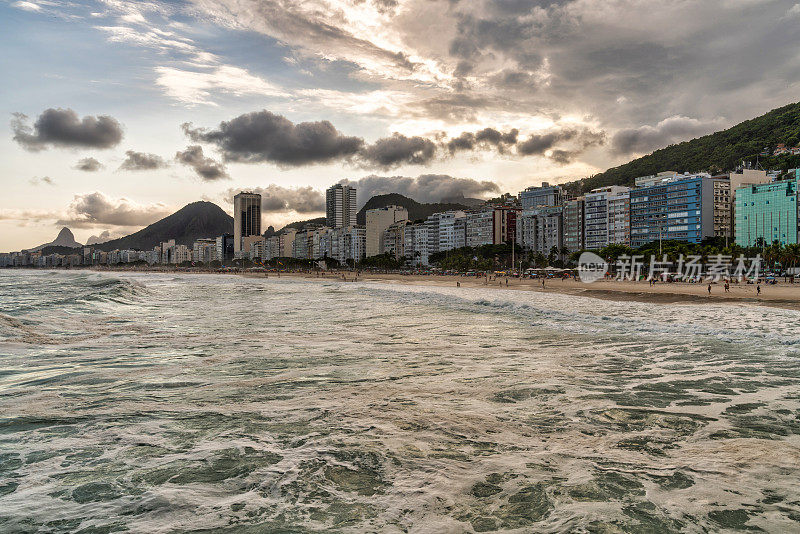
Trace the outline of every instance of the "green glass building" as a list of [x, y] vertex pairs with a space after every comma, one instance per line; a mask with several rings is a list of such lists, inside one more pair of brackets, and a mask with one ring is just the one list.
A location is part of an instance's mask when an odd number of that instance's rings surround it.
[[739, 246], [752, 246], [762, 237], [768, 245], [778, 240], [781, 244], [791, 244], [798, 243], [798, 186], [800, 175], [792, 179], [744, 187], [736, 190], [734, 215], [735, 221], [735, 240]]

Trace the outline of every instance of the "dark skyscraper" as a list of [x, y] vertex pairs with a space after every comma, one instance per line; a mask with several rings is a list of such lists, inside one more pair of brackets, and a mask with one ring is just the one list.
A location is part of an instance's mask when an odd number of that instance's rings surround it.
[[256, 193], [248, 192], [241, 192], [234, 197], [234, 253], [238, 252], [242, 250], [242, 237], [261, 235], [261, 195]]

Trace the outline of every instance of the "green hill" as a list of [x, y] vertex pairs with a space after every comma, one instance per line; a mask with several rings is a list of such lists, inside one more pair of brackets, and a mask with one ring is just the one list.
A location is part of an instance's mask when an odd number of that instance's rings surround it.
[[191, 247], [196, 239], [203, 238], [213, 238], [233, 231], [233, 218], [226, 213], [218, 206], [210, 202], [198, 201], [187, 205], [171, 215], [154, 223], [139, 231], [124, 237], [92, 246], [96, 249], [107, 251], [117, 249], [149, 250], [163, 241], [174, 239], [177, 245], [181, 244]]
[[800, 103], [794, 103], [773, 110], [761, 116], [744, 122], [725, 130], [670, 146], [588, 178], [565, 184], [565, 188], [572, 193], [579, 194], [600, 187], [611, 185], [621, 185], [632, 186], [636, 177], [656, 174], [661, 171], [694, 172], [706, 171], [713, 174], [732, 170], [744, 160], [755, 162], [757, 156], [763, 168], [784, 169], [800, 167], [800, 156], [759, 157], [760, 152], [767, 146], [771, 152], [780, 142], [791, 148], [800, 144]]

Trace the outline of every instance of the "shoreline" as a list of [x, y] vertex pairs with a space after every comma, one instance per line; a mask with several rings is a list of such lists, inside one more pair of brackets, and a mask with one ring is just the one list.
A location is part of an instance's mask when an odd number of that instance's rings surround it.
[[484, 279], [470, 276], [450, 275], [432, 275], [362, 272], [356, 277], [357, 271], [328, 271], [321, 275], [306, 271], [228, 272], [209, 270], [169, 270], [88, 268], [75, 271], [179, 274], [183, 275], [204, 274], [234, 275], [246, 278], [295, 278], [310, 281], [338, 281], [343, 283], [364, 282], [439, 287], [457, 287], [503, 291], [526, 291], [587, 297], [618, 302], [638, 302], [658, 304], [740, 304], [796, 310], [800, 310], [800, 283], [793, 284], [780, 282], [775, 285], [762, 284], [761, 296], [757, 295], [755, 284], [731, 284], [729, 293], [725, 293], [722, 283], [712, 283], [712, 293], [708, 294], [707, 283], [661, 282], [651, 287], [647, 281], [629, 281], [601, 280], [588, 284], [572, 279], [548, 278], [543, 289], [540, 279], [523, 279], [509, 278], [507, 287], [504, 276], [484, 284]]
[[[587, 284], [575, 280], [548, 279], [543, 290], [539, 279], [521, 279], [509, 278], [509, 285], [505, 286], [505, 277], [487, 284], [480, 278], [452, 275], [416, 275], [388, 274], [364, 272], [354, 281], [355, 272], [348, 272], [347, 282], [357, 282], [397, 283], [407, 285], [442, 287], [454, 287], [458, 281], [461, 288], [488, 289], [500, 291], [527, 291], [578, 296], [621, 302], [629, 301], [660, 304], [742, 304], [800, 310], [800, 284], [779, 283], [775, 285], [762, 284], [762, 293], [758, 297], [755, 284], [731, 284], [729, 293], [725, 293], [722, 283], [712, 284], [712, 293], [708, 296], [707, 283], [659, 283], [652, 287], [646, 282], [603, 280]], [[332, 273], [324, 277], [302, 272], [281, 272], [280, 276], [311, 280], [342, 281], [339, 273]], [[264, 278], [262, 273], [237, 273], [242, 276], [250, 278]], [[274, 277], [278, 273], [267, 273]]]

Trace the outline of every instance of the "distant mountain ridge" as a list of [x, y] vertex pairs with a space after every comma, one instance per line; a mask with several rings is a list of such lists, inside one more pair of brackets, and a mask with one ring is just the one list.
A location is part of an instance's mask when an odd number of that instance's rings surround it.
[[177, 245], [185, 245], [191, 247], [196, 240], [202, 238], [214, 238], [223, 234], [233, 232], [233, 218], [215, 204], [207, 201], [199, 201], [187, 205], [176, 212], [150, 225], [139, 231], [124, 237], [93, 245], [94, 249], [108, 251], [118, 249], [148, 250], [153, 248], [162, 242], [174, 239]]
[[83, 245], [75, 240], [74, 235], [69, 228], [63, 227], [55, 240], [49, 243], [43, 244], [31, 249], [27, 249], [28, 252], [38, 252], [46, 248], [50, 247], [73, 248], [80, 247]]
[[800, 103], [795, 103], [772, 110], [761, 116], [745, 121], [725, 130], [663, 148], [619, 166], [590, 177], [564, 184], [565, 189], [575, 194], [580, 194], [596, 188], [612, 185], [632, 186], [636, 177], [656, 174], [662, 171], [719, 173], [732, 170], [744, 160], [752, 161], [759, 157], [766, 166], [783, 169], [800, 166], [800, 156], [763, 157], [759, 155], [765, 147], [775, 148], [780, 142], [794, 148], [800, 141]]

